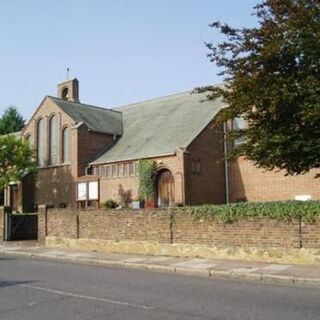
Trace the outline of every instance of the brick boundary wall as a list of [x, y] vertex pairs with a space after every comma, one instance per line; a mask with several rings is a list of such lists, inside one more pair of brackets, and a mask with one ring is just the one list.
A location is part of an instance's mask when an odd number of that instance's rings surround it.
[[171, 241], [170, 218], [168, 212], [141, 212], [123, 211], [119, 212], [115, 211], [108, 212], [104, 211], [93, 212], [87, 211], [82, 211], [79, 215], [79, 238], [121, 241], [140, 241], [164, 243], [170, 243]]
[[6, 236], [5, 231], [6, 233], [5, 228], [7, 216], [7, 214], [9, 214], [11, 213], [11, 209], [9, 207], [1, 206], [0, 207], [0, 243], [4, 241]]
[[238, 221], [230, 224], [223, 223], [213, 218], [194, 220], [188, 213], [178, 213], [173, 215], [168, 211], [115, 211], [72, 211], [65, 209], [50, 209], [46, 212], [45, 207], [39, 206], [39, 220], [38, 241], [44, 243], [47, 237], [60, 237], [72, 239], [87, 239], [119, 241], [136, 241], [169, 244], [179, 244], [204, 245], [222, 247], [243, 247], [300, 249], [305, 248], [320, 249], [320, 219], [314, 223], [303, 223], [298, 219], [287, 222], [257, 217]]
[[5, 213], [5, 209], [2, 205], [0, 208], [0, 243], [4, 241], [4, 228], [5, 224], [4, 226]]

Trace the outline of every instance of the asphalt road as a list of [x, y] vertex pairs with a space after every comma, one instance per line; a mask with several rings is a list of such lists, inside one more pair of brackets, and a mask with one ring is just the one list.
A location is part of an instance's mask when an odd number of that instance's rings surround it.
[[196, 319], [215, 319], [219, 320], [230, 319], [264, 319], [268, 320], [277, 319], [285, 320], [304, 319], [320, 320], [320, 289], [290, 286], [279, 286], [241, 282], [230, 280], [216, 280], [205, 278], [196, 278], [126, 269], [119, 269], [46, 261], [33, 260], [25, 258], [0, 255], [0, 320], [53, 320], [86, 319], [91, 320], [110, 319], [129, 320], [179, 319], [183, 320]]

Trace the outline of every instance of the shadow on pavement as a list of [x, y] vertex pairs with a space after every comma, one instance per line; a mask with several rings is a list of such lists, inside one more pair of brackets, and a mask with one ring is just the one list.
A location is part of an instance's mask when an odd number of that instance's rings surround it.
[[33, 281], [6, 281], [0, 280], [0, 289], [2, 288], [18, 286], [23, 284], [27, 284], [35, 282]]

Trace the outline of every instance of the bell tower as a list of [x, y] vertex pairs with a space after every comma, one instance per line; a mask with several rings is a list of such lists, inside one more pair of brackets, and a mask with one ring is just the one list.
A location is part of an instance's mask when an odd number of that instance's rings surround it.
[[76, 77], [75, 79], [68, 80], [58, 84], [57, 88], [57, 92], [58, 98], [60, 98], [67, 101], [70, 101], [79, 103], [79, 82]]

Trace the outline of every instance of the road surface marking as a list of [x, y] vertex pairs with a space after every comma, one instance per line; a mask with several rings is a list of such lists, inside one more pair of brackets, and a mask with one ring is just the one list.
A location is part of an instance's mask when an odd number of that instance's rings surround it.
[[95, 301], [104, 302], [112, 304], [120, 305], [125, 306], [142, 309], [147, 310], [151, 310], [155, 308], [153, 307], [147, 306], [117, 300], [113, 300], [102, 298], [90, 296], [68, 292], [48, 288], [29, 285], [23, 284], [22, 284], [18, 286], [25, 288], [35, 290], [42, 291], [54, 294], [70, 297], [88, 300]]

